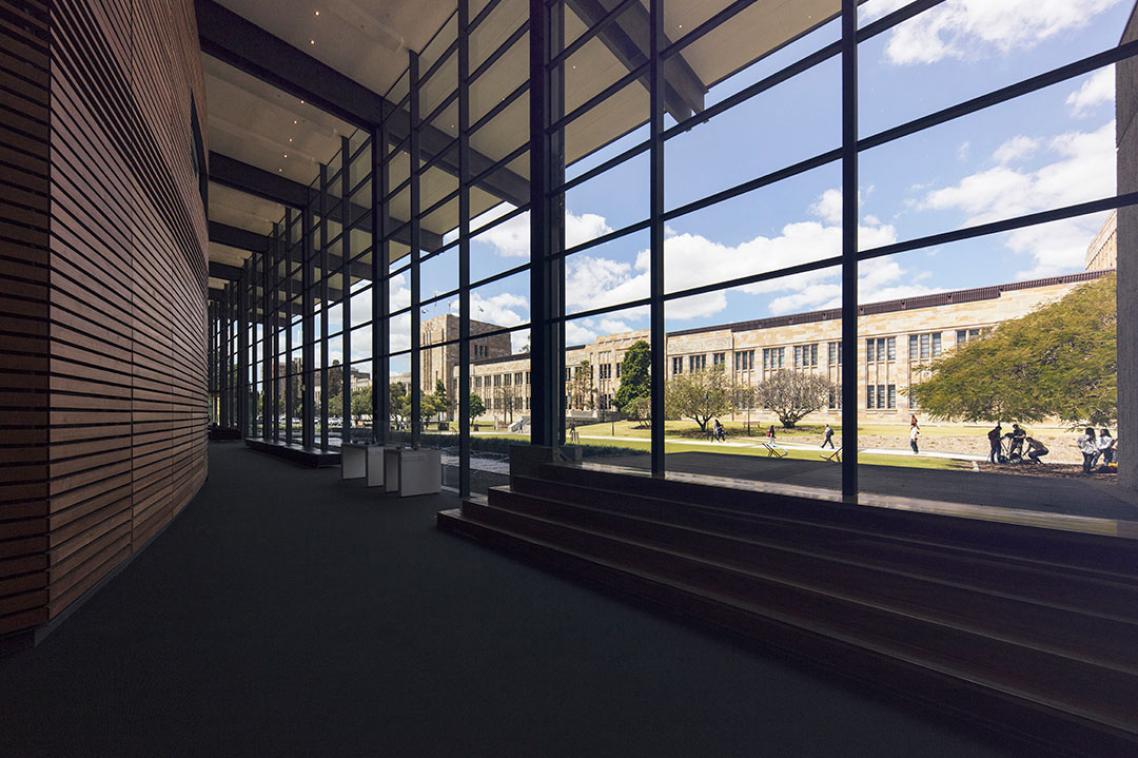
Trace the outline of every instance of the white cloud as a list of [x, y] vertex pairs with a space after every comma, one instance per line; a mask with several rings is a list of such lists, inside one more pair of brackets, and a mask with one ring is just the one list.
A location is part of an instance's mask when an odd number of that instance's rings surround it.
[[843, 202], [842, 190], [836, 188], [825, 190], [820, 198], [811, 208], [812, 212], [830, 224], [841, 224], [842, 220]]
[[[528, 212], [524, 212], [476, 236], [476, 240], [492, 245], [500, 256], [506, 257], [525, 258], [530, 257], [530, 217]], [[587, 213], [579, 215], [567, 212], [565, 221], [566, 231], [566, 246], [572, 247], [612, 231], [604, 217], [593, 213]], [[501, 213], [491, 210], [475, 221], [474, 227], [501, 216], [514, 209], [503, 203], [499, 208], [506, 207]]]
[[971, 142], [967, 140], [960, 144], [957, 150], [957, 156], [960, 161], [965, 161], [970, 157], [971, 147]]
[[[893, 28], [886, 46], [886, 57], [890, 62], [900, 65], [935, 63], [946, 58], [979, 59], [996, 53], [1005, 55], [1030, 48], [1043, 41], [1086, 25], [1097, 15], [1118, 4], [1120, 0], [947, 0], [941, 4]], [[908, 0], [877, 0], [866, 5], [864, 14], [867, 19], [878, 18], [907, 4]]]
[[[862, 262], [859, 266], [859, 278], [858, 297], [861, 303], [878, 302], [906, 298], [943, 291], [942, 288], [932, 287], [919, 283], [930, 276], [926, 273], [913, 275], [893, 258], [880, 258]], [[842, 298], [842, 289], [831, 273], [828, 281], [809, 282], [800, 290], [778, 297], [771, 302], [770, 309], [772, 313], [781, 314], [812, 310], [840, 308]]]
[[1020, 135], [1006, 141], [997, 148], [993, 155], [996, 161], [1002, 165], [1027, 157], [1036, 152], [1040, 146], [1040, 140]]
[[[471, 294], [470, 307], [471, 320], [494, 324], [503, 327], [511, 327], [519, 325], [527, 321], [529, 302], [527, 297], [507, 292], [500, 293], [489, 297], [483, 297], [479, 292], [475, 292]], [[456, 315], [459, 311], [459, 301], [456, 299], [450, 303], [450, 311]]]
[[1115, 98], [1115, 73], [1114, 66], [1109, 66], [1098, 70], [1084, 81], [1079, 89], [1071, 93], [1066, 100], [1066, 104], [1071, 107], [1072, 114], [1077, 117], [1087, 117], [1096, 106], [1106, 103], [1113, 103]]
[[[966, 214], [965, 224], [974, 225], [1056, 208], [1114, 195], [1116, 191], [1114, 124], [1109, 122], [1094, 132], [1070, 132], [1038, 143], [1054, 159], [1033, 172], [1002, 165], [967, 176], [954, 185], [930, 191], [916, 204], [922, 210], [958, 210]], [[1008, 236], [1008, 248], [1033, 258], [1032, 267], [1019, 273], [1021, 277], [1045, 276], [1081, 267], [1086, 248], [1103, 220], [1097, 215], [1072, 219], [1014, 232]]]

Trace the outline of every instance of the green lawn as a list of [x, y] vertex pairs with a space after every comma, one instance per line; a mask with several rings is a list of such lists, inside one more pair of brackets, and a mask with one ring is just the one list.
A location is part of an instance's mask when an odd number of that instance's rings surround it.
[[[883, 455], [862, 453], [859, 457], [860, 464], [943, 470], [971, 470], [971, 465], [965, 462], [939, 458], [901, 455]], [[756, 440], [756, 447], [720, 446], [687, 442], [671, 437], [665, 440], [665, 453], [702, 452], [767, 458], [767, 453]], [[617, 422], [617, 437], [641, 436], [642, 440], [590, 438], [580, 440], [583, 447], [618, 447], [649, 453], [650, 443], [647, 434], [635, 435], [621, 433], [621, 425], [631, 422]], [[823, 450], [786, 449], [787, 458], [793, 460], [823, 461]], [[480, 433], [478, 437], [490, 437], [516, 440], [520, 442], [528, 441], [528, 434], [500, 433]], [[580, 434], [594, 435], [597, 428], [610, 426], [603, 424], [577, 428]]]

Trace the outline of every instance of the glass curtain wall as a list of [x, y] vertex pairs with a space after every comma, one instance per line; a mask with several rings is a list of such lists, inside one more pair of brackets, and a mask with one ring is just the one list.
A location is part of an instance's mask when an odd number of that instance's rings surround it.
[[446, 480], [464, 493], [503, 481], [510, 442], [578, 446], [585, 456], [631, 466], [832, 488], [848, 495], [925, 487], [954, 491], [936, 476], [984, 467], [990, 426], [1020, 423], [1061, 463], [1073, 456], [1072, 423], [1110, 427], [1117, 412], [1061, 402], [1033, 407], [999, 374], [978, 384], [1003, 388], [953, 407], [950, 357], [1026, 327], [1020, 320], [1097, 282], [1099, 300], [1113, 299], [1112, 212], [1136, 202], [1115, 187], [1113, 66], [1131, 62], [1135, 43], [1119, 44], [1129, 3], [1103, 1], [1042, 28], [1015, 6], [954, 10], [941, 2], [822, 0], [789, 4], [639, 0], [593, 4], [566, 0], [465, 0], [390, 88], [383, 122], [348, 137], [311, 187], [308, 207], [290, 210], [246, 268], [248, 430], [263, 438], [328, 448], [357, 437], [441, 448]]

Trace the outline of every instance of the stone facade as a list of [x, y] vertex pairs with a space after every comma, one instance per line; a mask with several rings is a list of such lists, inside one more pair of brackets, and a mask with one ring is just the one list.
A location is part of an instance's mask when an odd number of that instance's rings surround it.
[[[1006, 322], [1057, 300], [1082, 283], [1103, 276], [1103, 270], [862, 305], [859, 320], [859, 402], [866, 422], [905, 423], [911, 413], [920, 413], [907, 396], [906, 389], [923, 378], [924, 368], [933, 358]], [[670, 376], [723, 364], [736, 383], [754, 386], [777, 370], [813, 371], [840, 383], [841, 310], [827, 310], [668, 333], [665, 366]], [[620, 381], [619, 372], [624, 353], [635, 341], [650, 339], [647, 330], [602, 336], [590, 344], [566, 349], [566, 390], [567, 416], [583, 421], [609, 411]], [[530, 405], [529, 355], [523, 354], [472, 361], [472, 393], [481, 397], [488, 411], [480, 420], [507, 426], [527, 417]], [[808, 417], [807, 423], [840, 423], [840, 393], [835, 393], [826, 407]], [[736, 415], [759, 423], [775, 421], [774, 417], [757, 407]]]
[[[447, 381], [448, 398], [458, 397], [459, 338], [459, 316], [447, 314], [426, 320], [420, 324], [420, 388], [423, 393], [433, 393], [439, 380]], [[512, 353], [510, 334], [497, 334], [471, 342], [471, 360], [476, 361], [504, 357]], [[494, 324], [472, 320], [470, 324], [470, 335], [475, 336], [504, 328]]]
[[1118, 219], [1117, 210], [1110, 213], [1105, 223], [1089, 246], [1086, 254], [1085, 267], [1086, 271], [1094, 271], [1113, 270], [1117, 268], [1118, 250]]

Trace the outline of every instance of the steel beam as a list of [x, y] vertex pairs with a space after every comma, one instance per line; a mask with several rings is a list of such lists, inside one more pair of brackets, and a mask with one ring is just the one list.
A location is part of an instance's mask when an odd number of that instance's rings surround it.
[[[202, 51], [354, 125], [369, 129], [386, 120], [392, 142], [397, 144], [410, 134], [411, 116], [366, 87], [212, 0], [196, 0], [195, 4]], [[485, 177], [479, 184], [480, 188], [516, 205], [524, 204], [528, 197], [528, 181], [523, 177], [504, 168]], [[421, 149], [431, 156], [443, 152], [454, 141], [452, 137], [436, 127], [426, 126], [420, 129]], [[494, 165], [495, 161], [479, 152], [471, 155], [473, 173], [478, 174]], [[446, 155], [436, 165], [455, 176], [459, 174], [458, 157]]]

